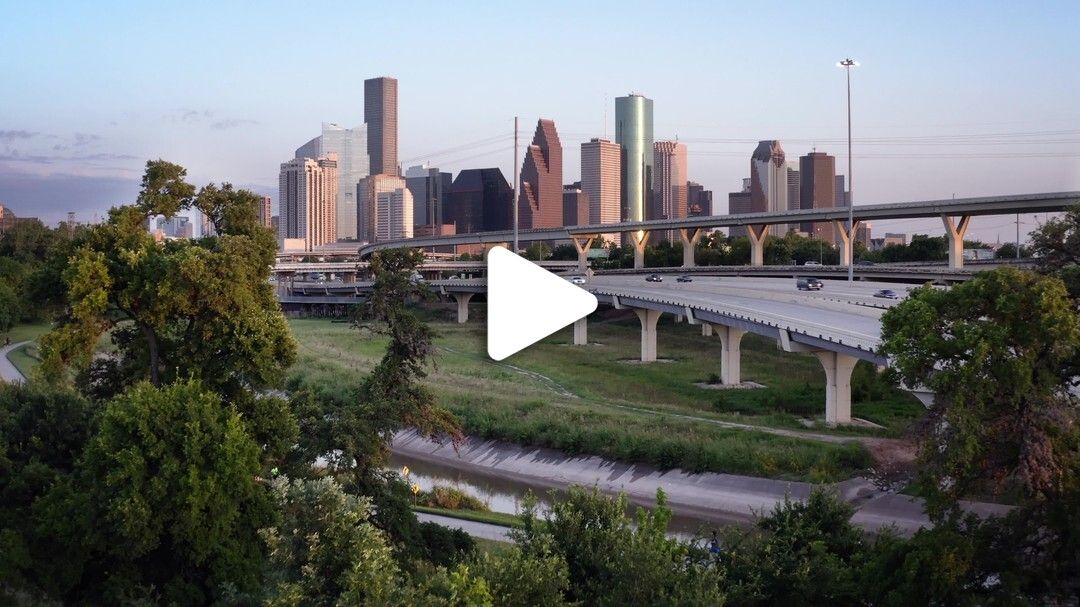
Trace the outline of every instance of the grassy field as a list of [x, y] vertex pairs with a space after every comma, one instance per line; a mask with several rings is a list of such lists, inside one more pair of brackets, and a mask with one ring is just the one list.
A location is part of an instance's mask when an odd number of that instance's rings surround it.
[[[743, 341], [743, 378], [768, 386], [757, 390], [713, 390], [697, 386], [718, 371], [719, 339], [700, 336], [700, 328], [667, 322], [661, 327], [658, 351], [668, 361], [643, 366], [634, 362], [640, 351], [638, 320], [622, 316], [589, 323], [589, 338], [595, 345], [571, 348], [569, 328], [498, 364], [486, 357], [484, 325], [476, 320], [462, 326], [450, 321], [450, 311], [428, 313], [439, 334], [437, 361], [426, 381], [443, 404], [459, 415], [468, 434], [556, 448], [569, 453], [587, 453], [660, 466], [829, 482], [849, 476], [869, 464], [867, 452], [858, 444], [836, 445], [719, 426], [707, 420], [728, 421], [783, 428], [804, 429], [819, 422], [824, 410], [824, 373], [815, 357], [779, 352], [771, 341], [749, 335]], [[346, 324], [314, 319], [295, 319], [290, 322], [299, 345], [299, 362], [290, 372], [291, 385], [305, 384], [328, 391], [347, 391], [369, 371], [383, 354], [386, 342], [381, 336], [361, 335]], [[876, 401], [855, 404], [854, 414], [886, 426], [886, 430], [844, 430], [840, 433], [900, 434], [922, 407], [907, 395], [888, 394]]]

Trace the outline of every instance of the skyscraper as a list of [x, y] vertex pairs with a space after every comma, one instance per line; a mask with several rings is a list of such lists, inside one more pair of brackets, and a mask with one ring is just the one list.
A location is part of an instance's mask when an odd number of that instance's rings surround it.
[[649, 218], [647, 214], [650, 208], [649, 200], [651, 196], [654, 164], [653, 149], [653, 101], [641, 95], [630, 94], [624, 97], [616, 97], [616, 141], [621, 147], [621, 174], [622, 218], [628, 221], [641, 221]]
[[355, 186], [358, 208], [356, 229], [358, 239], [362, 241], [373, 242], [377, 241], [377, 203], [379, 194], [407, 188], [406, 179], [393, 175], [373, 174], [361, 179]]
[[655, 170], [653, 182], [654, 186], [654, 210], [652, 218], [659, 219], [669, 219], [686, 218], [688, 209], [687, 148], [685, 144], [671, 141], [659, 141], [654, 144], [654, 154]]
[[794, 163], [786, 163], [787, 179], [787, 210], [798, 210], [801, 208], [800, 197], [800, 188], [801, 180], [800, 171]]
[[[785, 155], [779, 141], [773, 140], [760, 141], [752, 155], [751, 164], [751, 212], [782, 212], [788, 210], [787, 199], [788, 188]], [[775, 236], [783, 236], [788, 230], [785, 223], [771, 227]]]
[[[621, 219], [622, 200], [621, 173], [621, 146], [606, 139], [593, 138], [589, 142], [581, 143], [581, 188], [588, 198], [589, 208], [589, 224], [618, 223]], [[604, 234], [604, 240], [614, 240], [616, 236]]]
[[363, 125], [351, 128], [345, 128], [333, 123], [323, 123], [320, 136], [314, 138], [297, 149], [295, 153], [295, 158], [324, 158], [333, 152], [338, 157], [338, 191], [336, 203], [336, 211], [337, 239], [355, 239], [357, 220], [356, 185], [358, 181], [369, 174], [367, 126]]
[[452, 184], [452, 173], [442, 172], [437, 168], [424, 165], [409, 167], [406, 172], [406, 183], [413, 197], [415, 226], [430, 226], [433, 232], [439, 232], [436, 228], [444, 223], [442, 210], [446, 195]]
[[370, 160], [370, 174], [382, 174], [399, 175], [398, 156], [398, 80], [389, 76], [364, 80], [364, 119], [368, 129], [367, 149]]
[[553, 120], [539, 119], [532, 143], [526, 151], [521, 171], [520, 190], [518, 197], [519, 225], [521, 229], [531, 229], [557, 227], [563, 226], [562, 148]]
[[389, 191], [377, 192], [376, 199], [375, 241], [379, 241], [412, 238], [414, 233], [413, 196], [407, 188], [403, 187]]
[[687, 186], [688, 198], [688, 210], [687, 215], [695, 217], [700, 216], [709, 216], [713, 215], [713, 192], [709, 190], [705, 190], [703, 185], [693, 182], [689, 182]]
[[[740, 214], [744, 214], [752, 212], [751, 190], [751, 179], [744, 177], [742, 190], [739, 192], [733, 192], [728, 194], [728, 214], [733, 215]], [[729, 228], [729, 236], [733, 238], [746, 236], [747, 232], [745, 226], [733, 226]]]
[[[801, 178], [801, 189], [800, 200], [802, 209], [816, 209], [831, 208], [836, 206], [835, 188], [836, 184], [835, 165], [835, 158], [827, 153], [819, 152], [812, 152], [799, 158]], [[829, 222], [803, 222], [801, 229], [815, 238], [833, 241], [833, 225]]]
[[267, 196], [260, 197], [260, 202], [257, 208], [257, 217], [259, 224], [267, 228], [271, 228], [271, 197]]
[[279, 179], [279, 239], [303, 239], [305, 250], [310, 251], [315, 247], [336, 241], [336, 203], [338, 183], [336, 155], [331, 153], [329, 157], [316, 159], [297, 158], [281, 164]]
[[834, 206], [837, 207], [844, 207], [848, 206], [847, 202], [849, 198], [846, 188], [846, 179], [844, 175], [835, 175]]
[[579, 187], [575, 185], [566, 185], [563, 191], [562, 198], [562, 225], [566, 226], [587, 225], [589, 222], [589, 203], [587, 194]]
[[443, 215], [444, 223], [454, 223], [458, 234], [484, 231], [507, 230], [512, 229], [512, 215], [513, 193], [508, 182], [498, 168], [487, 168], [483, 169], [467, 169], [459, 172], [450, 189], [443, 207]]

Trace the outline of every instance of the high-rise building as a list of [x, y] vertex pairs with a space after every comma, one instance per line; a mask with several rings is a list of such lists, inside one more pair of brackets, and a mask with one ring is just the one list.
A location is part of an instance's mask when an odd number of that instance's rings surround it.
[[800, 201], [800, 187], [801, 179], [800, 172], [794, 163], [786, 163], [787, 177], [787, 210], [798, 210], [801, 208]]
[[452, 184], [452, 174], [447, 172], [442, 172], [437, 168], [426, 165], [419, 165], [408, 168], [405, 175], [407, 186], [414, 199], [414, 226], [432, 226], [431, 231], [440, 231], [435, 226], [443, 225], [442, 209], [445, 197]]
[[370, 174], [382, 174], [399, 175], [398, 158], [398, 80], [389, 76], [364, 80], [364, 120], [368, 129], [367, 149], [370, 160]]
[[[835, 188], [836, 184], [835, 165], [835, 158], [827, 153], [819, 152], [812, 152], [799, 158], [801, 178], [800, 195], [801, 208], [806, 210], [830, 208], [836, 206]], [[831, 222], [804, 222], [801, 229], [815, 238], [830, 240], [834, 239], [834, 229]]]
[[687, 186], [688, 208], [687, 215], [693, 217], [713, 215], [713, 192], [709, 190], [705, 190], [703, 185], [693, 182], [689, 182]]
[[[589, 142], [581, 143], [581, 188], [588, 198], [589, 206], [589, 224], [618, 223], [622, 218], [621, 159], [621, 146], [606, 139], [593, 138]], [[604, 240], [615, 240], [615, 234], [604, 234]]]
[[257, 209], [257, 219], [259, 224], [267, 228], [271, 227], [271, 196], [261, 196]]
[[394, 175], [378, 174], [373, 174], [361, 179], [356, 186], [356, 198], [358, 207], [357, 220], [357, 236], [360, 241], [375, 242], [377, 238], [377, 208], [378, 194], [392, 192], [399, 189], [407, 189], [407, 183], [405, 179]]
[[[751, 179], [743, 178], [743, 191], [729, 193], [728, 198], [728, 214], [732, 215], [749, 213], [753, 212], [751, 196]], [[745, 226], [733, 226], [729, 228], [729, 236], [733, 238], [746, 236], [747, 232]]]
[[868, 249], [870, 249], [872, 242], [872, 226], [871, 222], [863, 221], [859, 223], [856, 229], [856, 241], [861, 243]]
[[404, 187], [388, 191], [378, 192], [376, 196], [375, 231], [375, 240], [380, 241], [412, 238], [414, 233], [413, 197], [408, 188]]
[[588, 196], [581, 188], [575, 185], [566, 185], [563, 191], [562, 200], [562, 225], [567, 226], [585, 225], [589, 224], [589, 214], [590, 210]]
[[281, 164], [279, 180], [279, 239], [303, 239], [305, 250], [309, 251], [318, 246], [336, 241], [336, 204], [338, 183], [336, 155], [331, 153], [328, 157], [319, 159], [297, 158]]
[[[785, 155], [779, 141], [773, 140], [760, 141], [751, 158], [751, 212], [783, 212], [788, 210], [787, 199], [788, 188]], [[779, 224], [771, 227], [770, 232], [777, 236], [782, 236], [788, 232], [787, 224]]]
[[520, 176], [520, 189], [518, 197], [519, 227], [523, 229], [533, 229], [559, 227], [563, 225], [562, 174], [562, 149], [553, 120], [539, 119], [532, 143], [526, 150]]
[[450, 189], [443, 207], [443, 223], [454, 223], [457, 234], [512, 229], [513, 191], [498, 167], [484, 169], [467, 169], [459, 172]]
[[356, 183], [369, 174], [368, 144], [367, 129], [366, 125], [350, 128], [345, 128], [333, 123], [322, 123], [321, 135], [312, 139], [296, 150], [295, 158], [325, 158], [332, 153], [336, 154], [338, 159], [338, 191], [336, 203], [336, 211], [337, 239], [356, 239], [357, 218]]
[[649, 218], [654, 163], [653, 148], [653, 101], [641, 95], [630, 94], [624, 97], [616, 97], [616, 141], [621, 147], [621, 172], [622, 218], [627, 221], [641, 221]]
[[196, 211], [196, 216], [198, 219], [200, 226], [200, 237], [205, 237], [217, 235], [215, 227], [209, 216], [200, 211]]
[[157, 221], [157, 228], [162, 232], [165, 237], [172, 238], [189, 239], [194, 237], [193, 224], [188, 216], [175, 215], [170, 218], [161, 217]]
[[849, 194], [846, 189], [846, 179], [844, 175], [836, 175], [835, 178], [834, 201], [834, 206], [839, 208], [848, 206]]
[[687, 148], [685, 144], [673, 141], [660, 141], [654, 143], [654, 158], [655, 168], [653, 181], [654, 219], [671, 219], [686, 218], [688, 210]]

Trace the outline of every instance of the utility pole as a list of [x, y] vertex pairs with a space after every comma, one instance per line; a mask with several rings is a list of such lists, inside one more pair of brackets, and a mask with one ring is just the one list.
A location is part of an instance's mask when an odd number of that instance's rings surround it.
[[514, 253], [518, 255], [519, 247], [519, 221], [518, 192], [519, 181], [518, 168], [518, 117], [514, 116], [514, 166], [513, 185], [512, 189], [513, 193], [513, 219], [514, 223], [513, 230], [513, 237]]
[[1020, 223], [1019, 212], [1016, 215], [1016, 251], [1015, 257], [1018, 262], [1021, 259], [1020, 248]]
[[851, 247], [851, 254], [849, 258], [848, 275], [849, 283], [853, 282], [854, 246], [856, 237], [853, 218], [853, 184], [852, 161], [852, 139], [851, 116], [851, 93], [850, 78], [851, 68], [860, 65], [853, 59], [847, 58], [837, 63], [838, 67], [844, 67], [846, 71], [847, 89], [847, 119], [848, 141], [848, 191], [847, 195], [849, 243]]

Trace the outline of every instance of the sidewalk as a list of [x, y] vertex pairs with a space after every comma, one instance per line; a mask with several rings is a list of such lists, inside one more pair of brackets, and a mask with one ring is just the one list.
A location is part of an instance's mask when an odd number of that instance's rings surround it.
[[26, 379], [17, 368], [12, 364], [8, 358], [8, 353], [31, 342], [28, 341], [22, 341], [0, 348], [0, 379], [10, 382], [22, 382]]

